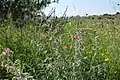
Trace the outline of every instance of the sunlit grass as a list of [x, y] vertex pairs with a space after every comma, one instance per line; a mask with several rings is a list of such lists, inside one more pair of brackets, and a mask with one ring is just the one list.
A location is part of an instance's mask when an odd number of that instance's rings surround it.
[[[120, 38], [120, 29], [119, 27], [116, 19], [114, 20], [115, 24], [111, 24], [112, 21], [107, 20], [107, 21], [87, 19], [76, 19], [72, 20], [70, 19], [66, 22], [62, 21], [64, 22], [59, 23], [61, 27], [61, 30], [56, 33], [50, 30], [46, 32], [42, 29], [40, 25], [30, 24], [26, 24], [24, 28], [17, 28], [9, 22], [7, 22], [0, 24], [0, 51], [1, 53], [4, 48], [10, 48], [14, 53], [12, 61], [20, 60], [20, 65], [23, 71], [23, 72], [27, 72], [31, 74], [35, 79], [42, 80], [119, 80], [120, 72]], [[0, 74], [1, 78], [2, 74]]]

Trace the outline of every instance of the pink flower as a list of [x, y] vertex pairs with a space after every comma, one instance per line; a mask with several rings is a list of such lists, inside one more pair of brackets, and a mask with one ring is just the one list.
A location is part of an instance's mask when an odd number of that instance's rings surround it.
[[6, 54], [10, 52], [11, 50], [9, 48], [5, 48], [2, 52], [4, 54]]
[[63, 45], [63, 49], [66, 49], [68, 47], [65, 45]]
[[70, 49], [74, 48], [73, 47], [72, 43], [70, 46]]
[[54, 17], [52, 16], [51, 15], [50, 20], [54, 20]]
[[62, 26], [56, 25], [55, 27], [55, 31], [60, 31], [61, 27]]

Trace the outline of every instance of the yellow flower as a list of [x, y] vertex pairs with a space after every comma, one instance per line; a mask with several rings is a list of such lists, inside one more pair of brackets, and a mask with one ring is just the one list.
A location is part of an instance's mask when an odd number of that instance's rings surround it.
[[108, 57], [107, 59], [106, 57], [105, 62], [109, 61]]
[[104, 53], [101, 53], [102, 58], [104, 55]]

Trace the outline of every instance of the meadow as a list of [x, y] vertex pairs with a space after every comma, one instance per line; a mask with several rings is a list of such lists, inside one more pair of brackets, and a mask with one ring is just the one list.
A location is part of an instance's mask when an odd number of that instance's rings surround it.
[[110, 16], [110, 15], [93, 16], [85, 17], [71, 17], [63, 19], [64, 18], [58, 19], [51, 19], [46, 22], [48, 27], [41, 26], [42, 22], [41, 21], [33, 22], [26, 22], [22, 28], [16, 27], [15, 26], [10, 19], [0, 23], [0, 75], [0, 79], [17, 80], [120, 80], [120, 14]]

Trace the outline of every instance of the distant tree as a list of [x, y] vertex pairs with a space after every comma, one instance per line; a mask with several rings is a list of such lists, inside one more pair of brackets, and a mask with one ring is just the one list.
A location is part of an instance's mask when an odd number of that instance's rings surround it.
[[75, 17], [80, 18], [80, 15], [76, 15]]
[[94, 21], [95, 17], [93, 16], [88, 16], [89, 19], [93, 19]]
[[120, 14], [120, 12], [116, 12], [116, 14]]
[[96, 19], [100, 19], [99, 20], [103, 18], [100, 16]]
[[102, 15], [104, 16], [111, 16], [111, 14], [106, 14], [108, 13], [104, 14]]

